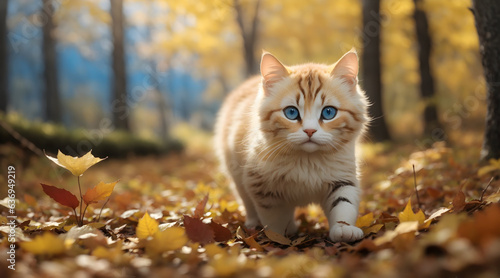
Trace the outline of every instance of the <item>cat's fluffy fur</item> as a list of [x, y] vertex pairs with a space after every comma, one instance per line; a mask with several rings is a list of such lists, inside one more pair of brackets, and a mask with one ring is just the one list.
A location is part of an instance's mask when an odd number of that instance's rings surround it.
[[[294, 220], [294, 207], [317, 203], [321, 205], [328, 219], [330, 228], [329, 236], [334, 241], [354, 241], [363, 237], [363, 232], [354, 226], [358, 212], [360, 193], [355, 152], [356, 143], [368, 120], [366, 97], [357, 84], [358, 60], [356, 52], [351, 49], [335, 65], [309, 64], [287, 67], [269, 53], [264, 53], [261, 62], [261, 76], [250, 79], [228, 96], [220, 111], [215, 130], [215, 146], [223, 170], [233, 182], [246, 209], [246, 225], [252, 228], [260, 224], [278, 233], [293, 234], [298, 230]], [[334, 107], [338, 112], [333, 119], [327, 120], [321, 116], [325, 107]], [[296, 120], [288, 119], [283, 110], [288, 107], [295, 107], [300, 115]]]

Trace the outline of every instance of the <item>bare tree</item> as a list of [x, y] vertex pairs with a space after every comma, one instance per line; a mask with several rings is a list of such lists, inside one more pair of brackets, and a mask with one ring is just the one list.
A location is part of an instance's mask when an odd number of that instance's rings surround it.
[[380, 45], [380, 33], [381, 29], [380, 22], [380, 0], [363, 0], [363, 45], [362, 68], [363, 86], [372, 104], [368, 110], [372, 119], [369, 130], [372, 140], [379, 142], [391, 139], [384, 116], [383, 109], [382, 89], [381, 78]]
[[239, 0], [234, 0], [234, 8], [236, 12], [236, 20], [238, 24], [242, 38], [243, 42], [243, 51], [246, 67], [246, 75], [250, 76], [257, 73], [258, 69], [258, 61], [255, 56], [255, 49], [257, 41], [257, 34], [259, 18], [260, 0], [255, 0], [254, 12], [248, 24], [245, 20], [245, 13], [241, 4]]
[[54, 37], [55, 25], [53, 18], [54, 10], [53, 0], [42, 0], [43, 5], [41, 13], [45, 15], [45, 20], [42, 28], [43, 32], [42, 53], [44, 64], [43, 76], [45, 81], [45, 91], [44, 98], [45, 102], [46, 120], [54, 122], [61, 122], [62, 118], [61, 108], [62, 109], [59, 89], [58, 78], [57, 56], [56, 49], [56, 41]]
[[126, 69], [124, 45], [124, 25], [123, 0], [110, 0], [111, 7], [110, 10], [112, 21], [111, 25], [113, 41], [112, 60], [113, 79], [112, 86], [113, 97], [112, 106], [113, 121], [115, 128], [130, 131], [129, 114], [130, 113], [127, 100], [127, 86]]
[[426, 13], [421, 7], [422, 0], [414, 0], [414, 16], [416, 31], [418, 46], [418, 51], [419, 69], [421, 78], [420, 85], [420, 94], [425, 103], [424, 115], [424, 136], [431, 136], [435, 139], [439, 140], [443, 138], [434, 138], [434, 137], [443, 135], [442, 126], [439, 121], [435, 97], [435, 90], [434, 81], [430, 65], [430, 58], [432, 42], [429, 32], [428, 22]]
[[7, 112], [8, 102], [8, 64], [7, 41], [8, 41], [7, 34], [7, 22], [8, 0], [3, 0], [5, 1], [0, 1], [0, 111], [5, 113]]
[[472, 8], [475, 18], [475, 23], [479, 39], [482, 62], [487, 88], [487, 109], [485, 135], [481, 152], [481, 159], [486, 160], [492, 158], [500, 159], [500, 16], [500, 2], [496, 0], [472, 0]]

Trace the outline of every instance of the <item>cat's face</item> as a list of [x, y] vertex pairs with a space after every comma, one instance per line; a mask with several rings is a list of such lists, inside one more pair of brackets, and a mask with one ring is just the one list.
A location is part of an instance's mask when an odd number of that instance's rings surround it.
[[348, 52], [333, 66], [314, 64], [308, 64], [291, 67], [285, 67], [273, 56], [268, 53], [264, 54], [261, 62], [262, 84], [260, 111], [261, 129], [272, 144], [279, 145], [284, 151], [299, 150], [310, 153], [318, 151], [336, 151], [355, 139], [362, 129], [367, 120], [366, 111], [366, 100], [364, 95], [357, 85], [358, 62], [356, 52]]

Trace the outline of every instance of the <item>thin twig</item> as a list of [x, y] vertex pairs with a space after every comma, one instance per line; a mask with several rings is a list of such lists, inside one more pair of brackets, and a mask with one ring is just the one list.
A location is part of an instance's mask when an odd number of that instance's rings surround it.
[[76, 224], [80, 226], [78, 216], [77, 218], [77, 213], [75, 209], [73, 208], [74, 213], [76, 222], [78, 223]]
[[480, 199], [480, 202], [484, 201], [483, 200], [484, 195], [486, 191], [487, 190], [494, 179], [495, 177], [493, 176], [490, 180], [486, 187], [482, 192]]
[[86, 204], [86, 206], [82, 215], [81, 216], [81, 221], [83, 227], [83, 224], [84, 216], [89, 205], [90, 204]]
[[101, 208], [101, 209], [98, 216], [97, 222], [101, 221], [100, 220], [101, 214], [104, 207], [109, 201], [111, 196], [111, 193], [110, 195], [106, 201]]
[[80, 195], [80, 214], [81, 222], [80, 226], [84, 225], [83, 224], [82, 206], [83, 201], [83, 197], [81, 189], [80, 180], [80, 176], [78, 176], [78, 183]]
[[415, 167], [413, 163], [412, 165], [413, 169], [414, 183], [415, 191], [417, 199], [417, 201], [419, 209], [421, 209], [421, 205], [418, 192], [417, 187], [416, 176]]

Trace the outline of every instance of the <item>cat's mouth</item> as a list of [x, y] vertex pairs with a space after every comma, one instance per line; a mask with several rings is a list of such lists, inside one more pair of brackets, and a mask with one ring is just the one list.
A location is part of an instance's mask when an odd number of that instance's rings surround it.
[[316, 151], [320, 148], [320, 144], [310, 139], [304, 142], [300, 145], [303, 150], [307, 152], [312, 152]]
[[311, 143], [317, 145], [319, 145], [319, 143], [318, 143], [313, 140], [311, 139], [313, 138], [309, 138], [309, 139], [303, 142], [302, 144], [306, 144]]

